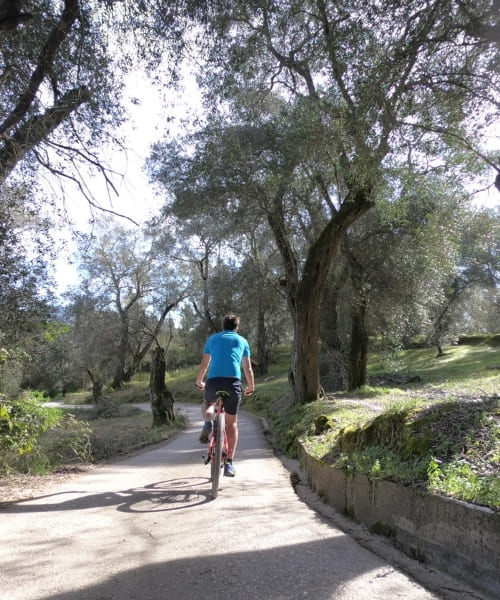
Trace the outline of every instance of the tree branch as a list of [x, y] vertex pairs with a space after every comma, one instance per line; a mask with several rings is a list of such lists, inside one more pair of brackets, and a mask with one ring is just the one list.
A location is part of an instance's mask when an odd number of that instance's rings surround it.
[[500, 167], [484, 154], [478, 150], [466, 139], [460, 135], [442, 127], [435, 127], [414, 123], [410, 123], [402, 121], [398, 124], [429, 132], [436, 133], [452, 137], [460, 143], [463, 147], [472, 152], [490, 166], [495, 169], [500, 177]]
[[16, 132], [12, 137], [4, 137], [4, 145], [0, 152], [0, 184], [2, 184], [19, 161], [31, 150], [42, 141], [54, 130], [75, 110], [82, 104], [90, 100], [90, 94], [87, 88], [83, 86], [69, 91], [51, 108], [41, 115], [31, 116]]
[[65, 0], [65, 5], [59, 21], [54, 26], [40, 54], [36, 68], [33, 72], [29, 83], [25, 91], [20, 97], [17, 105], [0, 126], [0, 135], [5, 133], [14, 126], [18, 124], [26, 115], [34, 100], [37, 92], [42, 82], [46, 76], [53, 62], [56, 53], [59, 47], [63, 42], [78, 16], [80, 11], [78, 0]]

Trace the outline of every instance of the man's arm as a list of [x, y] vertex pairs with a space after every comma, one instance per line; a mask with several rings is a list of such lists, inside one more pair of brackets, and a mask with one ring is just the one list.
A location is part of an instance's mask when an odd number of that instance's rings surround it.
[[250, 395], [255, 391], [254, 376], [253, 370], [250, 357], [243, 357], [242, 361], [242, 365], [247, 385], [245, 392], [245, 395]]
[[195, 382], [196, 386], [202, 389], [205, 387], [204, 378], [209, 366], [211, 359], [210, 354], [203, 354], [201, 362], [198, 371]]

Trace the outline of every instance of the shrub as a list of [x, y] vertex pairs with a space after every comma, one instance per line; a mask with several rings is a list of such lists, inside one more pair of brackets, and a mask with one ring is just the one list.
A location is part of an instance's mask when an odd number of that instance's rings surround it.
[[92, 430], [87, 422], [76, 419], [73, 415], [69, 414], [60, 420], [56, 426], [44, 432], [40, 439], [40, 446], [47, 457], [48, 462], [52, 468], [61, 465], [76, 463], [86, 463], [92, 461]]
[[33, 398], [25, 399], [11, 400], [3, 396], [0, 400], [0, 450], [16, 451], [21, 454], [31, 451], [41, 433], [58, 422], [62, 415], [61, 411], [45, 407], [37, 400]]
[[9, 465], [16, 456], [23, 455], [33, 452], [40, 435], [49, 428], [54, 426], [62, 417], [62, 411], [45, 407], [35, 398], [29, 398], [12, 400], [2, 395], [0, 399], [0, 456], [1, 460], [0, 470], [9, 471]]

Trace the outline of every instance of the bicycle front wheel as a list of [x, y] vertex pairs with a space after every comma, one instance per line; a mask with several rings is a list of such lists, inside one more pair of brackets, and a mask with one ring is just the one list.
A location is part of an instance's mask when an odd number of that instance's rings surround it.
[[222, 462], [222, 458], [225, 429], [225, 417], [224, 413], [219, 413], [217, 416], [215, 433], [216, 437], [213, 460], [211, 464], [212, 486], [212, 497], [215, 499], [218, 495], [221, 472], [223, 466]]

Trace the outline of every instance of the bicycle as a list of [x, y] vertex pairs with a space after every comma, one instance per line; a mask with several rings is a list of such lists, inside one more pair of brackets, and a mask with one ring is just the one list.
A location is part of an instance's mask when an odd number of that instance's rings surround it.
[[224, 400], [229, 397], [229, 393], [225, 391], [220, 390], [215, 393], [217, 398], [214, 407], [214, 415], [212, 423], [212, 435], [209, 442], [207, 458], [204, 457], [204, 465], [211, 464], [211, 479], [212, 485], [211, 492], [214, 499], [218, 496], [221, 471], [224, 467], [225, 458], [228, 450], [228, 443], [225, 424]]

